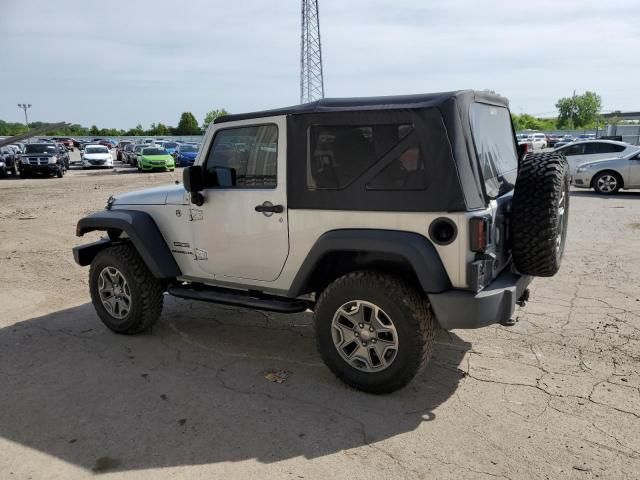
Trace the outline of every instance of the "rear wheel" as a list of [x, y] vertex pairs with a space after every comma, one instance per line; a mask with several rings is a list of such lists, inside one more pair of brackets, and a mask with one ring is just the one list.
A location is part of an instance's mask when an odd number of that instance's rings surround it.
[[594, 189], [598, 194], [605, 195], [609, 195], [614, 194], [618, 192], [622, 185], [622, 179], [617, 173], [613, 172], [601, 172], [596, 175], [593, 180], [592, 183]]
[[128, 334], [135, 334], [148, 330], [158, 319], [162, 311], [164, 287], [160, 281], [153, 276], [133, 246], [128, 243], [107, 248], [98, 253], [91, 264], [89, 276], [90, 291], [93, 305], [102, 321], [108, 328], [117, 333]]
[[431, 354], [436, 324], [425, 295], [398, 277], [374, 272], [354, 272], [340, 278], [330, 284], [320, 296], [314, 310], [317, 348], [325, 363], [337, 377], [352, 387], [371, 393], [388, 393], [404, 387], [424, 368]]

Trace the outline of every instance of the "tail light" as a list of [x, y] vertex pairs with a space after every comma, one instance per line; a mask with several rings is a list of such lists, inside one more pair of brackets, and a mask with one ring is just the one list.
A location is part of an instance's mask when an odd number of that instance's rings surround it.
[[470, 248], [473, 252], [480, 253], [485, 253], [489, 240], [489, 228], [490, 220], [486, 217], [474, 217], [469, 220], [470, 242]]

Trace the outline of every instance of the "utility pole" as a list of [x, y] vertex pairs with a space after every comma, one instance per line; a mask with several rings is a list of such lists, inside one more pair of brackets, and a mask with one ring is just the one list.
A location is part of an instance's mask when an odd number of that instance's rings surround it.
[[25, 118], [25, 124], [27, 128], [27, 131], [29, 128], [28, 117], [27, 113], [27, 109], [31, 108], [32, 104], [20, 103], [19, 102], [18, 107], [24, 110]]
[[302, 0], [301, 25], [301, 53], [300, 76], [300, 103], [305, 103], [324, 98], [323, 72], [319, 21], [318, 0]]

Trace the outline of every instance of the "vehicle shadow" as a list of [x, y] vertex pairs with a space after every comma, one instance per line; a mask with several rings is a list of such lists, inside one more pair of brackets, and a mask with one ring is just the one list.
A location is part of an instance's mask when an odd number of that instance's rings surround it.
[[135, 336], [113, 335], [99, 321], [90, 303], [21, 322], [0, 330], [0, 436], [95, 472], [118, 471], [256, 459], [266, 464], [298, 456], [314, 458], [375, 442], [413, 430], [437, 416], [437, 408], [454, 393], [464, 373], [458, 368], [470, 346], [452, 333], [439, 332], [433, 359], [425, 371], [407, 388], [386, 396], [369, 395], [350, 389], [333, 377], [315, 352], [310, 315], [284, 316], [167, 298], [163, 317], [151, 333]]
[[606, 199], [633, 199], [640, 198], [640, 190], [634, 190], [630, 191], [624, 190], [615, 194], [607, 195], [599, 194], [592, 190], [583, 190], [579, 191], [573, 190], [569, 193], [573, 197], [586, 197]]

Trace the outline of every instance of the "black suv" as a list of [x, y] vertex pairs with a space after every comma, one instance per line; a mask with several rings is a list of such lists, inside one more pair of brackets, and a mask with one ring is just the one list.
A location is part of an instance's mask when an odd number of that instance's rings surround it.
[[55, 175], [59, 178], [62, 178], [66, 170], [65, 160], [56, 144], [48, 143], [39, 143], [37, 144], [27, 144], [24, 152], [21, 156], [20, 174], [21, 178], [27, 178], [35, 174]]

